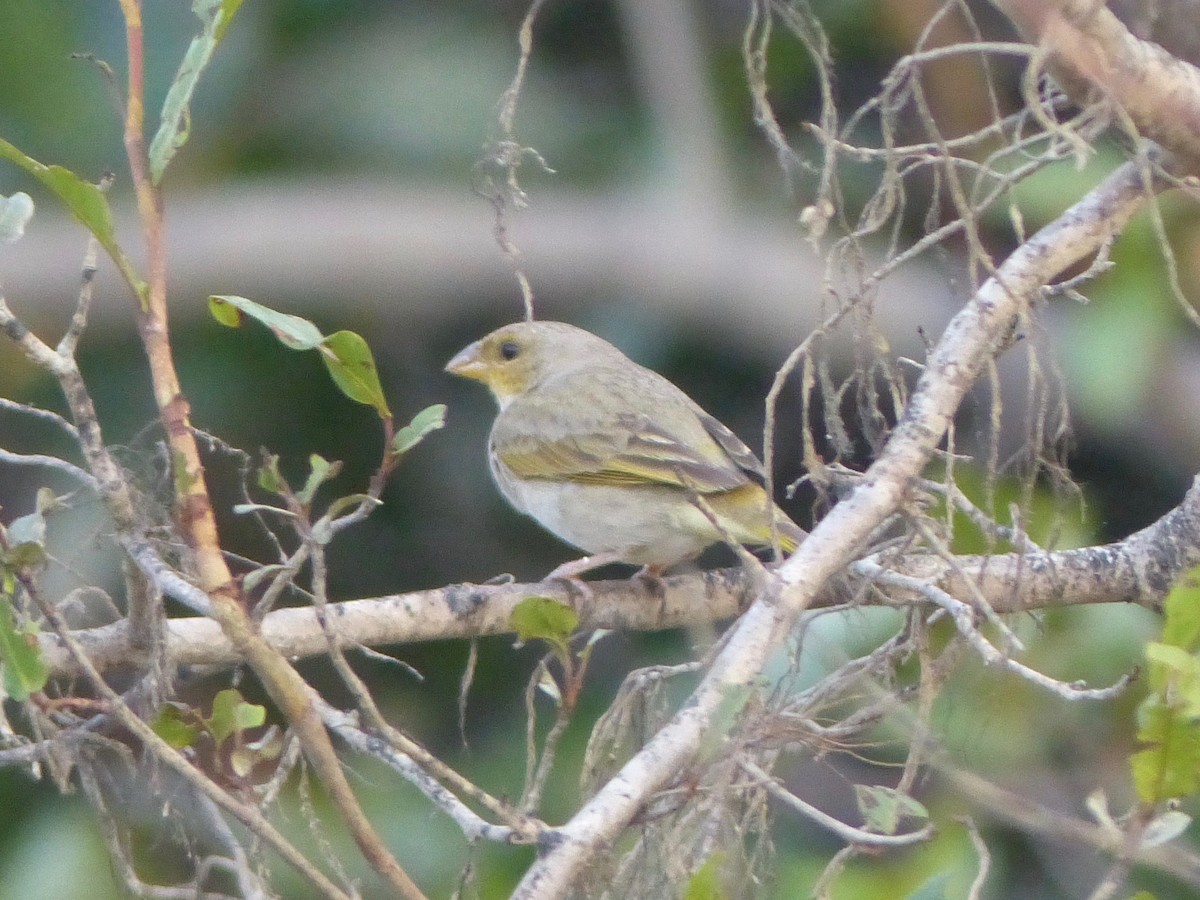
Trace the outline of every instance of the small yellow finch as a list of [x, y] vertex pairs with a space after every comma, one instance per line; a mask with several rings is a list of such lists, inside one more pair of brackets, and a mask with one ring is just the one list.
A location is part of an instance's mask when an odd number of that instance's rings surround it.
[[[448, 372], [484, 383], [500, 406], [489, 439], [489, 463], [500, 492], [516, 508], [589, 556], [557, 567], [548, 577], [576, 578], [589, 569], [614, 562], [638, 564], [655, 573], [694, 556], [723, 537], [722, 529], [740, 544], [770, 546], [774, 537], [785, 552], [793, 551], [805, 534], [767, 495], [762, 486], [763, 466], [744, 443], [667, 379], [633, 362], [609, 342], [566, 323], [542, 321], [506, 325], [463, 349], [445, 366]], [[720, 529], [700, 510], [696, 497], [705, 500]]]

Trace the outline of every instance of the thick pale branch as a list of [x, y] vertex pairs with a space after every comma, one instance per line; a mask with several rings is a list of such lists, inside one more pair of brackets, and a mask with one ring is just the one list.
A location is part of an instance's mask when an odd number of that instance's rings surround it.
[[[453, 585], [440, 589], [328, 604], [327, 619], [345, 645], [376, 646], [452, 638], [467, 638], [511, 632], [509, 617], [516, 604], [530, 595], [549, 596], [570, 603], [574, 597], [560, 581], [541, 584]], [[582, 613], [583, 627], [631, 630], [658, 630], [731, 618], [748, 599], [742, 570], [723, 570], [665, 578], [659, 591], [641, 580], [590, 583], [594, 594]], [[168, 657], [178, 666], [232, 666], [244, 661], [214, 620], [199, 617], [167, 620]], [[285, 658], [297, 658], [328, 653], [328, 639], [311, 607], [277, 609], [263, 617], [261, 636]], [[128, 628], [122, 621], [75, 633], [97, 667], [103, 670], [127, 664]], [[42, 635], [43, 656], [54, 671], [71, 671], [72, 663], [55, 636]]]
[[[1148, 527], [1119, 542], [1058, 552], [957, 557], [952, 564], [936, 554], [876, 555], [873, 560], [891, 572], [923, 581], [969, 604], [973, 593], [963, 581], [968, 578], [996, 613], [1007, 614], [1064, 606], [1119, 602], [1157, 608], [1173, 583], [1188, 569], [1200, 563], [1200, 482], [1197, 478], [1179, 506]], [[511, 633], [509, 621], [514, 605], [533, 594], [573, 602], [572, 592], [559, 581], [540, 584], [452, 585], [439, 589], [329, 604], [326, 617], [346, 645], [377, 646]], [[653, 583], [640, 579], [590, 583], [594, 595], [581, 611], [581, 627], [642, 631], [671, 629], [731, 619], [753, 598], [745, 570], [736, 568], [678, 575]], [[217, 623], [208, 618], [180, 618], [167, 621], [167, 656], [175, 666], [234, 666], [243, 661]], [[326, 654], [329, 640], [311, 607], [274, 610], [263, 618], [262, 635], [286, 659]], [[100, 671], [130, 663], [129, 628], [123, 621], [75, 633]], [[166, 595], [189, 600], [188, 584], [162, 563], [149, 565], [146, 559], [158, 560], [144, 543], [133, 555]], [[72, 659], [55, 635], [42, 635], [42, 654], [55, 672], [74, 671]], [[810, 608], [835, 606], [855, 595], [855, 582], [817, 594]], [[892, 602], [925, 602], [921, 595], [893, 593]]]
[[1155, 43], [1137, 39], [1106, 6], [1093, 0], [993, 0], [1028, 40], [1048, 52], [1051, 71], [1078, 103], [1086, 103], [1095, 90], [1125, 111], [1141, 134], [1151, 137], [1166, 148], [1189, 160], [1193, 170], [1200, 165], [1200, 69], [1175, 57]]

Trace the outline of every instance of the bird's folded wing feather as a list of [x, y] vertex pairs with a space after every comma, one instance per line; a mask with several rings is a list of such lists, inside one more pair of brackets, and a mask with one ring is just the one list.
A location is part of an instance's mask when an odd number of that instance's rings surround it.
[[725, 491], [744, 486], [753, 478], [761, 478], [762, 467], [751, 451], [726, 427], [697, 408], [696, 426], [680, 437], [645, 413], [622, 413], [611, 416], [579, 416], [575, 426], [562, 422], [561, 409], [554, 422], [541, 429], [522, 414], [524, 428], [506, 427], [505, 416], [498, 420], [492, 435], [492, 451], [517, 477], [554, 479], [585, 483], [616, 485], [659, 485], [685, 488], [702, 494]]

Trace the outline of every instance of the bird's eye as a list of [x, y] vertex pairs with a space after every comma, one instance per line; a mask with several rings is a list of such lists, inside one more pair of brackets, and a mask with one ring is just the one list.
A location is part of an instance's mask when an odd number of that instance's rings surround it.
[[503, 342], [500, 346], [500, 354], [505, 361], [510, 361], [516, 358], [520, 352], [520, 347], [518, 343], [512, 340]]

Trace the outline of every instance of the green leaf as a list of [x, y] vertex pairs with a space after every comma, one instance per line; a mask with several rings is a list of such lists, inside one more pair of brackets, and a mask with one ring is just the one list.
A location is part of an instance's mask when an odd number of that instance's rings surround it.
[[326, 338], [310, 320], [279, 312], [249, 299], [232, 295], [213, 295], [208, 298], [210, 312], [217, 321], [229, 327], [239, 327], [245, 315], [267, 326], [286, 347], [297, 350], [317, 349], [334, 382], [345, 395], [356, 401], [374, 407], [382, 418], [390, 418], [391, 414], [386, 402], [373, 357], [367, 342], [358, 334], [344, 329]]
[[1148, 747], [1133, 754], [1130, 760], [1133, 781], [1139, 797], [1144, 802], [1154, 804], [1173, 798], [1190, 796], [1200, 788], [1200, 730], [1194, 722], [1180, 716], [1157, 696], [1150, 696], [1141, 706], [1138, 713], [1139, 723], [1138, 739]]
[[263, 464], [257, 471], [257, 480], [259, 487], [272, 494], [281, 495], [287, 491], [288, 486], [278, 467], [279, 456], [275, 454], [267, 454]]
[[1148, 663], [1150, 685], [1154, 692], [1183, 716], [1194, 719], [1200, 718], [1200, 658], [1178, 647], [1152, 641], [1145, 646], [1145, 653]]
[[48, 558], [43, 544], [35, 542], [23, 542], [10, 547], [0, 555], [0, 563], [6, 569], [16, 573], [38, 569], [45, 564]]
[[104, 193], [98, 187], [65, 168], [57, 165], [47, 166], [27, 156], [13, 145], [0, 138], [0, 156], [12, 162], [35, 178], [62, 200], [75, 217], [93, 234], [118, 266], [123, 275], [143, 300], [146, 294], [146, 287], [116, 242], [115, 231], [110, 208]]
[[222, 15], [215, 34], [215, 38], [219, 43], [223, 38], [226, 30], [231, 23], [234, 16], [242, 4], [244, 0], [223, 0], [222, 5]]
[[208, 298], [210, 312], [217, 321], [229, 327], [240, 327], [243, 316], [247, 316], [268, 327], [280, 342], [290, 349], [301, 350], [315, 349], [325, 339], [319, 329], [309, 320], [296, 316], [279, 312], [249, 299], [232, 295], [213, 295]]
[[45, 514], [63, 506], [50, 489], [43, 487], [38, 490], [35, 512], [19, 517], [11, 522], [6, 528], [0, 527], [7, 549], [0, 553], [0, 565], [13, 572], [36, 569], [45, 564], [47, 557], [45, 548], [46, 536]]
[[924, 806], [910, 796], [884, 786], [855, 785], [855, 794], [858, 807], [868, 830], [883, 834], [895, 834], [902, 819], [907, 817], [928, 820], [928, 812]]
[[725, 860], [725, 852], [717, 851], [710, 855], [701, 866], [689, 878], [684, 891], [682, 900], [726, 900], [728, 895], [721, 884], [720, 879], [721, 870]]
[[570, 606], [552, 598], [543, 596], [531, 596], [525, 598], [515, 605], [509, 619], [509, 624], [522, 642], [534, 639], [546, 640], [563, 652], [567, 652], [568, 640], [579, 624], [578, 615]]
[[242, 0], [194, 0], [192, 10], [202, 22], [202, 33], [192, 40], [166, 96], [160, 118], [160, 126], [150, 145], [149, 154], [151, 182], [156, 185], [160, 182], [166, 168], [176, 151], [186, 143], [190, 132], [190, 103], [201, 75], [210, 62], [216, 48]]
[[337, 498], [330, 502], [322, 519], [333, 519], [346, 510], [355, 507], [364, 502], [376, 507], [383, 505], [382, 501], [363, 493], [356, 493]]
[[31, 624], [18, 629], [10, 595], [0, 593], [0, 665], [3, 669], [3, 681], [6, 694], [19, 702], [24, 702], [31, 694], [42, 690], [49, 677], [49, 668], [41, 657], [36, 626]]
[[1180, 579], [1167, 596], [1164, 602], [1165, 619], [1161, 638], [1162, 642], [1193, 653], [1200, 649], [1200, 570], [1192, 570]]
[[393, 440], [392, 450], [395, 455], [400, 455], [406, 453], [414, 447], [430, 433], [445, 426], [447, 408], [445, 404], [434, 404], [418, 412], [407, 425], [398, 430]]
[[240, 327], [243, 321], [243, 315], [236, 306], [228, 302], [226, 298], [218, 296], [209, 296], [208, 303], [210, 313], [216, 321], [227, 327], [234, 328]]
[[207, 724], [216, 742], [219, 746], [226, 738], [245, 729], [262, 725], [265, 721], [266, 711], [264, 706], [247, 703], [238, 690], [230, 688], [220, 691], [214, 699], [212, 715]]
[[24, 192], [17, 192], [7, 197], [0, 195], [0, 241], [7, 243], [13, 243], [21, 238], [24, 234], [25, 228], [34, 213], [34, 204], [32, 198]]
[[311, 503], [321, 484], [335, 477], [343, 469], [340, 461], [329, 462], [317, 454], [311, 454], [310, 459], [310, 472], [303, 488], [297, 496], [297, 501], [306, 506]]
[[283, 747], [282, 734], [276, 726], [271, 726], [258, 741], [249, 741], [236, 749], [230, 755], [230, 767], [237, 776], [244, 778], [251, 774], [255, 765], [277, 759], [281, 755]]
[[375, 408], [381, 418], [390, 418], [391, 414], [385, 398], [371, 350], [365, 339], [353, 331], [343, 330], [332, 334], [321, 343], [321, 357], [335, 383], [346, 396], [358, 402]]
[[179, 703], [169, 702], [163, 704], [151, 726], [153, 731], [176, 750], [192, 746], [203, 731], [197, 720], [197, 715], [191, 708]]
[[229, 762], [231, 770], [239, 777], [244, 778], [250, 774], [256, 761], [256, 755], [252, 752], [247, 750], [242, 746], [230, 753]]

